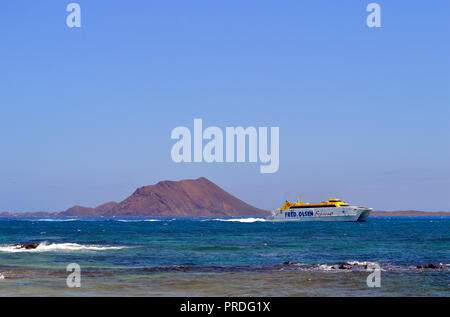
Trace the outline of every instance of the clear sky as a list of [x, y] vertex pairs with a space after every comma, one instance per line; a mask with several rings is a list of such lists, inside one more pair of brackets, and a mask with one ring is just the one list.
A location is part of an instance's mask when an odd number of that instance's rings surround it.
[[[286, 198], [295, 200], [298, 194], [305, 201], [313, 202], [336, 196], [351, 203], [387, 210], [450, 210], [450, 4], [448, 0], [424, 1], [376, 1], [381, 7], [381, 28], [368, 28], [366, 22], [368, 1], [233, 0], [221, 1], [106, 1], [78, 0], [82, 10], [82, 28], [66, 27], [66, 7], [70, 0], [0, 1], [0, 211], [61, 211], [75, 204], [95, 206], [107, 201], [124, 199], [138, 187], [167, 179], [174, 180], [204, 176], [243, 200], [261, 208], [278, 208]], [[193, 127], [193, 118], [202, 118], [204, 126], [280, 126], [280, 167], [276, 174], [259, 174], [259, 164], [203, 163], [177, 164], [171, 161], [170, 150], [175, 142], [169, 138], [172, 129], [178, 126]]]

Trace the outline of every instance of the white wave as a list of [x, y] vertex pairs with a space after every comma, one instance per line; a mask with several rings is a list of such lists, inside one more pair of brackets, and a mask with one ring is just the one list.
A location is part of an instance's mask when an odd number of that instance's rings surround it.
[[[365, 262], [353, 261], [349, 261], [344, 264], [317, 264], [309, 267], [304, 265], [299, 267], [309, 270], [330, 271], [337, 272], [362, 271], [372, 271], [375, 267], [379, 267], [379, 264], [375, 262]], [[381, 271], [386, 271], [381, 268], [380, 267]], [[293, 265], [299, 265], [294, 263]]]
[[122, 222], [156, 222], [161, 221], [163, 220], [150, 219], [134, 220], [120, 219], [115, 221]]
[[46, 218], [42, 219], [31, 220], [29, 221], [33, 221], [50, 222], [65, 222], [74, 221], [78, 221], [78, 219], [51, 219]]
[[[231, 222], [249, 223], [258, 222], [264, 222], [267, 220], [263, 218], [240, 218], [222, 219], [218, 218], [216, 219], [212, 219], [212, 221], [216, 221]], [[209, 220], [204, 220], [207, 221]]]
[[0, 274], [0, 280], [4, 280], [5, 278], [5, 277], [1, 272]]
[[[381, 266], [378, 262], [362, 261], [347, 261], [346, 264], [349, 265], [356, 267], [358, 271], [358, 269], [363, 269], [367, 271], [372, 271], [376, 269], [380, 269], [381, 271], [385, 271], [385, 269], [383, 268], [381, 268]], [[390, 267], [393, 268], [392, 264]]]
[[0, 252], [8, 252], [12, 253], [27, 252], [38, 252], [71, 251], [92, 251], [115, 250], [120, 250], [126, 247], [120, 246], [110, 246], [88, 245], [83, 245], [75, 243], [54, 243], [48, 244], [44, 242], [34, 249], [27, 249], [21, 248], [17, 245], [0, 245]]
[[356, 266], [360, 266], [375, 265], [379, 265], [378, 263], [374, 262], [369, 262], [365, 261], [361, 262], [357, 261], [347, 261], [346, 263], [350, 265]]
[[324, 264], [319, 264], [317, 267], [318, 270], [328, 271], [336, 269], [333, 266]]

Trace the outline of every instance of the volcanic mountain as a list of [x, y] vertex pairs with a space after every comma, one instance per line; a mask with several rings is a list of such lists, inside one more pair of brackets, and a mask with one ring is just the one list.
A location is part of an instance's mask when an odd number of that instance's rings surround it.
[[106, 213], [107, 216], [173, 216], [177, 217], [194, 216], [267, 216], [268, 212], [254, 207], [240, 200], [227, 192], [204, 177], [193, 180], [171, 181], [161, 181], [155, 185], [145, 186], [137, 189], [133, 194]]

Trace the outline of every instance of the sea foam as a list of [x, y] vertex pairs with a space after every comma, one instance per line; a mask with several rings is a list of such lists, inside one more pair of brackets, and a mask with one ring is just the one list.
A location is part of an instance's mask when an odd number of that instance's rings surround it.
[[79, 219], [57, 219], [46, 218], [42, 219], [32, 219], [28, 221], [48, 222], [66, 222], [75, 221], [79, 221]]
[[[264, 222], [267, 220], [263, 218], [240, 218], [222, 219], [218, 218], [216, 219], [211, 219], [211, 221], [215, 221], [232, 222], [248, 223], [259, 222]], [[204, 220], [207, 221], [209, 220]]]
[[[124, 219], [120, 219], [115, 221], [122, 222], [158, 222], [163, 220], [151, 219], [146, 219], [134, 220]], [[170, 221], [169, 219], [168, 221]]]
[[0, 252], [8, 252], [12, 253], [27, 252], [44, 252], [67, 251], [93, 251], [116, 250], [120, 250], [126, 247], [120, 246], [111, 246], [89, 245], [83, 245], [75, 243], [53, 243], [49, 244], [45, 242], [39, 244], [39, 246], [34, 249], [28, 249], [22, 248], [18, 245], [0, 245]]

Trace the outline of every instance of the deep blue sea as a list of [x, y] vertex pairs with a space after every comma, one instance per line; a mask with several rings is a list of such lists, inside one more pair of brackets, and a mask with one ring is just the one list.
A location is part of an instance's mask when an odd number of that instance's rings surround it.
[[[369, 218], [367, 222], [268, 222], [260, 218], [112, 218], [16, 219], [0, 218], [0, 296], [110, 295], [129, 296], [450, 296], [450, 218], [439, 217], [427, 218], [403, 218]], [[81, 265], [81, 288], [68, 288], [66, 284], [66, 266], [71, 262]], [[369, 288], [366, 283], [368, 263], [377, 263], [381, 268], [381, 287]], [[28, 250], [18, 249], [16, 245], [23, 243], [40, 243], [39, 248]], [[442, 266], [437, 269], [421, 269], [416, 266], [431, 264]]]

